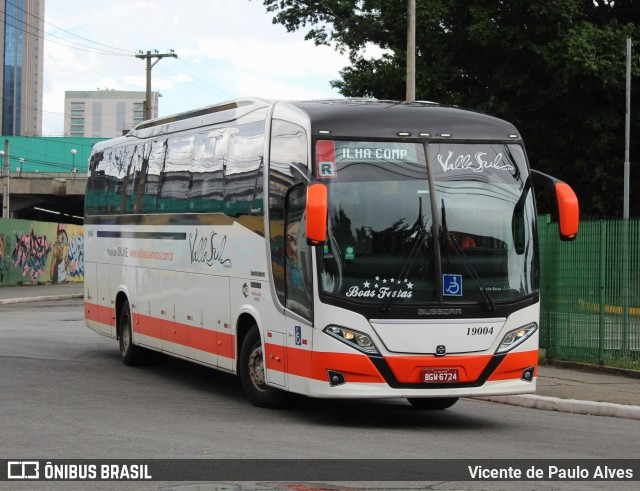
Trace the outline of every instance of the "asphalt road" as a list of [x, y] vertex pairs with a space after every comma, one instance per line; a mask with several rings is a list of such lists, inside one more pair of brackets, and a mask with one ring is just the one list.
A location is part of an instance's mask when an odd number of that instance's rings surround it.
[[[625, 459], [640, 456], [640, 421], [567, 414], [464, 399], [447, 411], [421, 413], [402, 400], [372, 402], [299, 399], [287, 410], [266, 410], [253, 407], [245, 399], [235, 377], [177, 360], [132, 368], [121, 365], [116, 342], [103, 337], [84, 327], [81, 299], [22, 305], [5, 305], [0, 308], [0, 459], [186, 459], [209, 458], [252, 459], [321, 459], [332, 458], [367, 459]], [[275, 489], [264, 483], [216, 485], [193, 487], [183, 483], [148, 483], [117, 487], [115, 483], [93, 483], [75, 488], [71, 484], [31, 483], [27, 486], [0, 482], [0, 489], [173, 489], [181, 491], [219, 489]], [[582, 483], [510, 483], [495, 487], [485, 483], [442, 483], [438, 489], [635, 489], [628, 483]], [[404, 483], [402, 489], [425, 489], [426, 483]], [[367, 489], [382, 489], [371, 484]]]

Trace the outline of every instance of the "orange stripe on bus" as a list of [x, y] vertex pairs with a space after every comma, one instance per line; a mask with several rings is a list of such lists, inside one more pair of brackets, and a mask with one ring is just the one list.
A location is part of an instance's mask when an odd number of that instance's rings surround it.
[[534, 366], [535, 368], [535, 374], [537, 377], [538, 365], [538, 351], [536, 350], [524, 352], [508, 353], [498, 367], [488, 379], [490, 381], [516, 379], [521, 379], [524, 369]]
[[229, 334], [200, 327], [192, 326], [173, 321], [159, 319], [147, 316], [139, 315], [140, 321], [138, 328], [139, 333], [181, 345], [232, 359], [236, 359], [235, 346], [235, 336]]
[[92, 303], [86, 302], [85, 303], [85, 318], [88, 320], [92, 321], [99, 322], [100, 317], [99, 315], [99, 311], [100, 307], [97, 305]]
[[[324, 381], [328, 380], [327, 370], [334, 370], [343, 373], [347, 382], [376, 383], [385, 383], [384, 379], [367, 355], [356, 353], [341, 353], [319, 352], [267, 343], [265, 345], [265, 364], [268, 369], [284, 372], [301, 377]], [[140, 314], [134, 314], [134, 329], [137, 333], [207, 352], [232, 359], [236, 358], [235, 335], [193, 326]], [[463, 383], [476, 381], [491, 360], [493, 355], [477, 355], [475, 356], [389, 356], [384, 358], [399, 383], [420, 383], [423, 368], [432, 367], [459, 368], [459, 382]], [[525, 368], [535, 366], [537, 376], [538, 350], [524, 352], [508, 353], [488, 379], [490, 381], [516, 379], [520, 379]], [[105, 323], [104, 319], [111, 319], [115, 313], [113, 309], [85, 302], [85, 315], [88, 320]]]
[[[334, 370], [344, 373], [347, 382], [385, 383], [384, 379], [366, 355], [338, 353], [315, 352], [294, 348], [286, 348], [277, 345], [267, 344], [266, 364], [269, 369], [286, 372], [297, 376], [319, 380], [327, 380], [327, 370]], [[422, 379], [422, 368], [433, 367], [459, 368], [459, 383], [476, 382], [493, 357], [492, 355], [471, 355], [442, 357], [428, 356], [384, 357], [399, 383], [420, 383]], [[488, 380], [520, 379], [525, 368], [537, 365], [538, 351], [507, 354], [498, 367]], [[272, 353], [275, 358], [269, 358]]]
[[[328, 377], [327, 370], [335, 370], [343, 373], [347, 382], [358, 382], [381, 383], [385, 382], [383, 378], [367, 356], [356, 353], [352, 354], [323, 352], [316, 352], [295, 348], [285, 348], [281, 346], [267, 343], [265, 347], [266, 351], [265, 361], [268, 369], [280, 371], [285, 371], [290, 374], [311, 379], [326, 381]], [[282, 355], [286, 352], [286, 360]], [[277, 360], [278, 356], [282, 360]]]
[[137, 313], [134, 316], [134, 331], [138, 333], [158, 339], [162, 339], [161, 319]]
[[[236, 359], [235, 346], [235, 336], [229, 334], [175, 322], [137, 313], [133, 313], [134, 331], [139, 334], [178, 344], [232, 359]], [[109, 325], [103, 320], [112, 318], [115, 314], [114, 309], [93, 304], [85, 303], [85, 315], [87, 319]]]
[[109, 326], [114, 325], [112, 321], [115, 315], [115, 309], [111, 307], [107, 307], [98, 305], [93, 303], [85, 302], [85, 315], [86, 319], [102, 323]]
[[317, 353], [313, 353], [313, 364], [320, 367], [315, 371], [321, 380], [327, 380], [327, 374], [326, 370], [336, 370], [343, 373], [347, 382], [384, 383], [384, 379], [367, 356], [359, 354], [353, 354], [321, 352]]

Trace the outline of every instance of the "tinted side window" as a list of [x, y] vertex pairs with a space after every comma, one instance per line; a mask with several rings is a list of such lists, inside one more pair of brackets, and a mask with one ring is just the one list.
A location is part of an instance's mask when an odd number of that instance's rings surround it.
[[120, 199], [119, 213], [132, 213], [136, 196], [136, 182], [140, 175], [142, 161], [141, 150], [142, 145], [135, 145], [132, 147], [127, 147], [132, 151], [126, 155], [126, 160], [124, 164], [126, 171], [123, 178]]
[[92, 155], [87, 189], [86, 208], [88, 214], [161, 213], [225, 213], [252, 230], [264, 236], [263, 212], [263, 178], [264, 120], [230, 127], [208, 128], [196, 133], [180, 133], [154, 140], [139, 140], [134, 144], [110, 148]]
[[264, 123], [261, 121], [253, 123], [243, 124], [233, 128], [229, 137], [228, 150], [224, 175], [225, 214], [236, 217], [243, 215], [262, 215], [263, 186], [262, 179], [263, 152], [264, 146]]
[[285, 273], [284, 269], [286, 253], [284, 224], [285, 216], [285, 194], [295, 181], [290, 172], [290, 164], [295, 161], [307, 166], [308, 160], [307, 156], [308, 148], [307, 135], [303, 127], [284, 121], [274, 119], [272, 127], [269, 169], [269, 228], [273, 277], [276, 290], [281, 303], [285, 305]]
[[153, 142], [148, 141], [138, 147], [138, 156], [136, 170], [136, 175], [134, 187], [135, 191], [135, 200], [132, 212], [135, 213], [147, 212], [150, 208], [149, 200], [146, 195], [146, 191], [150, 177], [149, 171], [150, 157], [153, 146]]
[[95, 215], [101, 213], [104, 208], [105, 196], [107, 184], [103, 166], [104, 152], [95, 152], [90, 156], [89, 173], [85, 198], [85, 211], [86, 215]]
[[129, 167], [136, 147], [130, 146], [121, 146], [108, 149], [91, 155], [90, 172], [87, 194], [87, 202], [86, 206], [88, 214], [117, 214], [123, 212], [122, 208], [126, 206], [126, 190], [128, 182], [127, 175], [131, 171]]
[[122, 195], [125, 190], [125, 180], [135, 149], [134, 145], [133, 146], [117, 147], [108, 152], [108, 158], [105, 171], [107, 176], [107, 208], [106, 212], [113, 214], [121, 213], [122, 199]]
[[192, 183], [191, 178], [191, 161], [194, 143], [194, 135], [177, 135], [169, 138], [167, 148], [167, 154], [162, 167], [160, 176], [161, 176], [158, 194], [160, 201], [160, 211], [167, 212], [189, 211], [188, 200]]
[[222, 212], [224, 207], [224, 177], [225, 157], [232, 128], [215, 128], [195, 135], [193, 164], [194, 182], [190, 194], [190, 198], [199, 200], [202, 211], [213, 212]]
[[161, 181], [163, 169], [167, 158], [168, 150], [168, 140], [155, 140], [145, 144], [144, 158], [147, 160], [144, 182], [144, 186], [141, 185], [142, 202], [141, 205], [141, 213], [158, 213], [160, 209], [159, 195], [161, 187]]

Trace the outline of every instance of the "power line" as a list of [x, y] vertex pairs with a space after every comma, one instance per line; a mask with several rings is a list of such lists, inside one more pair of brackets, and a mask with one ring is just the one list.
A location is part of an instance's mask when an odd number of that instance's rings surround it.
[[240, 92], [230, 87], [223, 83], [219, 80], [214, 77], [209, 73], [201, 69], [194, 65], [190, 65], [182, 60], [180, 61], [185, 64], [190, 68], [197, 71], [218, 85], [228, 90], [230, 95], [242, 95]]
[[[186, 73], [188, 75], [192, 78], [190, 84], [207, 94], [211, 95], [218, 93], [226, 98], [231, 97], [235, 97], [241, 95], [238, 91], [225, 86], [213, 77], [209, 77], [213, 84], [198, 75], [191, 72], [183, 67], [181, 70], [175, 67], [168, 65], [166, 65], [160, 68], [161, 71], [169, 75], [181, 75]], [[192, 68], [192, 66], [183, 62], [184, 66]]]
[[[55, 25], [24, 9], [15, 3], [8, 0], [5, 4], [15, 9], [14, 15], [6, 15], [2, 21], [6, 26], [11, 27], [32, 37], [53, 44], [100, 55], [115, 56], [127, 56], [146, 57], [133, 54], [135, 50], [127, 50], [122, 48], [101, 43], [79, 35]], [[163, 71], [175, 74], [188, 74], [191, 78], [191, 85], [207, 94], [219, 94], [225, 97], [237, 97], [242, 95], [239, 91], [223, 83], [208, 73], [193, 65], [181, 59], [179, 61], [182, 71], [172, 69]], [[86, 42], [82, 43], [67, 38], [44, 30], [38, 25], [45, 25]], [[63, 118], [67, 115], [63, 112], [46, 111], [41, 110], [44, 113]], [[108, 49], [100, 49], [90, 45], [100, 46]], [[117, 129], [104, 126], [105, 129], [115, 130]], [[157, 56], [157, 52], [149, 56]]]
[[[120, 51], [120, 53], [102, 50], [83, 44], [76, 42], [43, 30], [38, 27], [27, 23], [21, 19], [22, 24], [43, 34], [63, 41], [66, 43], [60, 43], [36, 33], [28, 32], [18, 26], [11, 26], [35, 37], [51, 43], [79, 50], [112, 56], [132, 56], [133, 50], [129, 50], [104, 44], [79, 35], [54, 25], [25, 10], [13, 3], [7, 1], [7, 4], [13, 6], [34, 19], [63, 32], [93, 44], [106, 47], [115, 50]], [[198, 76], [193, 73], [198, 72], [213, 81], [216, 86], [214, 90], [223, 94], [234, 96], [243, 95], [236, 90], [226, 85], [208, 73], [180, 59], [179, 61], [183, 67], [187, 67], [192, 71], [189, 73], [195, 80], [203, 80]], [[209, 94], [212, 87], [209, 83], [204, 82], [205, 88], [201, 89]]]
[[[30, 12], [7, 0], [5, 4], [13, 6], [34, 19], [47, 25], [73, 36], [97, 45], [105, 47], [113, 50], [120, 51], [130, 56], [132, 52], [132, 50], [125, 49], [104, 44], [76, 34], [72, 32], [59, 27], [52, 24]], [[54, 35], [50, 33], [47, 33], [43, 30], [39, 29], [38, 27], [30, 26], [46, 34]], [[65, 39], [58, 36], [54, 36], [60, 39]], [[93, 49], [95, 48], [87, 47]]]
[[[56, 44], [70, 48], [101, 54], [113, 56], [131, 56], [131, 54], [127, 54], [104, 51], [69, 40], [46, 32], [38, 27], [27, 24], [24, 20], [20, 22], [28, 28], [39, 32], [33, 32], [27, 30], [22, 27], [8, 23], [7, 18], [12, 19], [14, 18], [6, 16], [2, 22], [6, 26], [11, 27], [32, 37], [51, 43]], [[40, 33], [60, 39], [66, 42], [66, 43], [57, 42], [37, 33], [40, 32]], [[65, 44], [67, 43], [71, 43], [73, 44]]]

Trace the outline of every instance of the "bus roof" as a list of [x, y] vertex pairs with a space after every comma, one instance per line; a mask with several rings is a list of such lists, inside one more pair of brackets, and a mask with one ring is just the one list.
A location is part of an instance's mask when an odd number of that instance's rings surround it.
[[514, 140], [520, 138], [515, 126], [503, 120], [474, 111], [444, 106], [429, 102], [406, 102], [359, 99], [333, 100], [291, 102], [291, 104], [309, 115], [313, 134], [317, 135], [322, 131], [334, 137], [370, 137], [387, 138], [401, 136], [439, 138], [462, 140]]
[[[246, 119], [264, 117], [269, 107], [275, 105], [303, 114], [309, 121], [313, 135], [329, 138], [395, 138], [399, 137], [464, 140], [478, 140], [511, 141], [520, 139], [517, 129], [509, 122], [475, 111], [445, 106], [430, 102], [406, 102], [369, 99], [341, 99], [298, 101], [274, 101], [256, 98], [245, 98], [142, 122], [130, 131], [128, 135], [117, 140], [135, 137], [151, 137], [186, 129]], [[115, 139], [96, 147], [116, 145]]]

